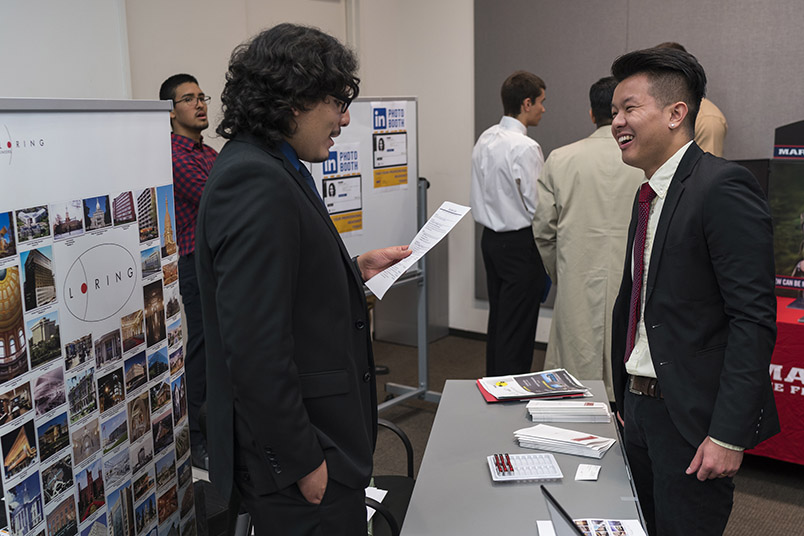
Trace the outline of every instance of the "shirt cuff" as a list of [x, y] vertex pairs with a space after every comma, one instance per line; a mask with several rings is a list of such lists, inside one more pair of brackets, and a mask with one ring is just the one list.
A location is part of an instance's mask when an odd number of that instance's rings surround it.
[[741, 452], [745, 450], [744, 447], [742, 447], [726, 443], [718, 440], [709, 436], [710, 440], [717, 445], [727, 449], [735, 451], [739, 451]]

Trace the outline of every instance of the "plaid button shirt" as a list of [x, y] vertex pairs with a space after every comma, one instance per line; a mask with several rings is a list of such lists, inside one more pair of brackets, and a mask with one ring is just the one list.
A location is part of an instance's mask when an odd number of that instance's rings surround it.
[[173, 175], [177, 236], [180, 255], [184, 256], [188, 255], [194, 251], [196, 222], [200, 199], [210, 171], [218, 153], [213, 149], [203, 143], [203, 138], [198, 144], [189, 138], [171, 133], [172, 149]]

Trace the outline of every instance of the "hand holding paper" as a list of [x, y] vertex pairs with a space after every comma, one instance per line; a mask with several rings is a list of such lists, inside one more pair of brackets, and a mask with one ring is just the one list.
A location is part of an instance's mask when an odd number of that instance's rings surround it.
[[470, 208], [447, 201], [442, 204], [415, 236], [409, 247], [412, 254], [370, 278], [365, 284], [380, 300], [395, 281], [409, 268], [413, 265], [452, 230], [457, 223], [469, 212]]

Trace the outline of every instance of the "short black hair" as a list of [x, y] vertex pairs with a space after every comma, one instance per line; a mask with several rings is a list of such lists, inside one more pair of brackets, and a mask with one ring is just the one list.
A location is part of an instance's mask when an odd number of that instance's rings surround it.
[[661, 48], [655, 47], [647, 49], [634, 51], [618, 57], [613, 63], [611, 71], [618, 83], [636, 74], [646, 74], [651, 83], [651, 94], [661, 106], [680, 101], [686, 102], [688, 109], [688, 120], [687, 129], [692, 134], [702, 98], [705, 96], [707, 78], [702, 67], [693, 55], [678, 49], [666, 47]]
[[272, 145], [278, 145], [295, 130], [294, 111], [305, 111], [330, 95], [354, 98], [358, 96], [360, 79], [356, 75], [358, 63], [354, 53], [333, 37], [315, 28], [287, 23], [283, 23], [262, 32], [249, 41], [237, 47], [231, 57], [222, 96], [223, 119], [215, 131], [228, 140], [241, 133], [249, 133]]
[[198, 84], [197, 80], [194, 76], [184, 73], [173, 75], [166, 79], [162, 84], [160, 88], [159, 95], [159, 100], [175, 100], [176, 97], [175, 92], [179, 85], [186, 83], [193, 83]]
[[667, 41], [669, 42], [664, 42], [659, 44], [654, 48], [671, 48], [685, 52], [687, 52], [686, 48], [682, 45], [676, 42]]
[[515, 117], [519, 115], [521, 110], [521, 106], [525, 99], [530, 98], [534, 103], [546, 88], [544, 81], [536, 75], [526, 71], [519, 70], [510, 75], [504, 82], [501, 89], [501, 96], [505, 115]]
[[614, 77], [610, 76], [600, 79], [591, 86], [589, 92], [590, 105], [595, 122], [597, 127], [601, 127], [612, 123], [612, 108], [611, 106], [614, 90], [618, 82]]

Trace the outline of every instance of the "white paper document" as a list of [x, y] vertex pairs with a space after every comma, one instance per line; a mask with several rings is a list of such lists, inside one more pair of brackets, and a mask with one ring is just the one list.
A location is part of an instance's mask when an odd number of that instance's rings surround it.
[[442, 204], [419, 231], [410, 244], [411, 255], [368, 280], [365, 284], [375, 295], [378, 299], [382, 299], [385, 293], [395, 281], [420, 259], [453, 229], [456, 224], [469, 212], [470, 207], [460, 205], [447, 201]]
[[[374, 499], [379, 502], [382, 502], [387, 493], [387, 490], [383, 490], [375, 487], [366, 487], [365, 490], [366, 496]], [[369, 506], [366, 506], [367, 514], [367, 521], [371, 520], [371, 519], [375, 512], [375, 509]]]
[[602, 467], [598, 465], [586, 464], [579, 464], [576, 472], [575, 479], [577, 481], [597, 481], [599, 473]]

